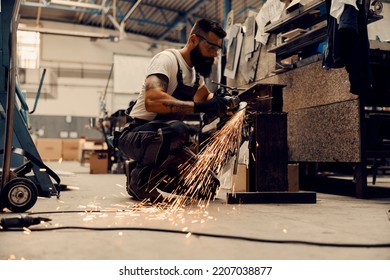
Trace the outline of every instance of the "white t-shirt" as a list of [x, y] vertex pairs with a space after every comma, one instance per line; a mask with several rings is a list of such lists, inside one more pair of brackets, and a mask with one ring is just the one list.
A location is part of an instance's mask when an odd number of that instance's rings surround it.
[[[178, 67], [177, 66], [177, 61], [179, 61], [179, 64], [182, 71], [183, 81], [184, 85], [193, 86], [195, 82], [196, 78], [196, 73], [194, 68], [189, 66], [184, 59], [178, 50], [174, 49], [169, 49], [161, 52], [154, 56], [151, 61], [147, 69], [146, 73], [146, 77], [147, 77], [153, 74], [162, 74], [168, 77], [169, 82], [167, 92], [168, 94], [172, 95], [176, 88], [178, 83], [177, 78]], [[131, 117], [146, 120], [153, 120], [158, 113], [150, 112], [146, 111], [145, 106], [145, 84], [143, 84], [142, 89], [135, 105], [132, 110], [130, 114]], [[199, 88], [204, 85], [204, 78], [200, 76], [199, 84]]]

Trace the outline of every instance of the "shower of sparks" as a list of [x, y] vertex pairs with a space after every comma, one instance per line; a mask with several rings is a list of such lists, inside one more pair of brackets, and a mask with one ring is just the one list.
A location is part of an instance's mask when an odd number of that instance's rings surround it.
[[[139, 226], [143, 226], [146, 220], [152, 221], [157, 220], [166, 220], [176, 227], [180, 227], [188, 239], [192, 235], [189, 229], [194, 226], [199, 226], [210, 221], [216, 221], [216, 218], [212, 217], [207, 210], [207, 208], [214, 195], [210, 186], [214, 184], [215, 176], [219, 174], [226, 163], [230, 160], [232, 156], [236, 155], [241, 143], [241, 134], [245, 116], [245, 110], [241, 110], [236, 113], [225, 123], [221, 129], [217, 131], [208, 139], [200, 153], [183, 164], [179, 168], [179, 175], [175, 180], [179, 186], [173, 194], [161, 194], [161, 201], [152, 203], [147, 199], [137, 203], [113, 204], [103, 208], [95, 199], [85, 205], [78, 205], [80, 221], [87, 223], [103, 219], [110, 219], [114, 225], [109, 225], [109, 227], [126, 222], [131, 222], [126, 218], [131, 218], [135, 221], [139, 220]], [[120, 184], [116, 184], [120, 194], [123, 195], [122, 190], [124, 186]], [[60, 224], [55, 224], [54, 227], [60, 226]], [[168, 177], [163, 180], [171, 180]], [[118, 232], [119, 236], [124, 233]], [[220, 209], [218, 206], [217, 210], [219, 213]]]
[[241, 110], [232, 116], [230, 120], [219, 130], [214, 133], [208, 141], [197, 157], [194, 164], [184, 164], [183, 166], [181, 175], [184, 180], [185, 185], [189, 186], [187, 194], [193, 193], [197, 190], [205, 198], [204, 201], [210, 200], [212, 194], [207, 187], [208, 186], [213, 184], [213, 173], [218, 174], [231, 156], [235, 155], [239, 148], [240, 148], [242, 128], [245, 115], [245, 110]]
[[[240, 147], [241, 141], [241, 136], [245, 115], [245, 108], [234, 114], [223, 126], [220, 130], [218, 130], [208, 139], [203, 148], [197, 156], [189, 160], [179, 167], [179, 187], [170, 196], [163, 199], [160, 207], [165, 207], [166, 211], [175, 212], [183, 208], [189, 203], [204, 209], [209, 205], [211, 199], [214, 197], [216, 190], [211, 187], [215, 184], [215, 178], [219, 173], [230, 158], [235, 155]], [[140, 204], [143, 205], [147, 204], [147, 201]]]

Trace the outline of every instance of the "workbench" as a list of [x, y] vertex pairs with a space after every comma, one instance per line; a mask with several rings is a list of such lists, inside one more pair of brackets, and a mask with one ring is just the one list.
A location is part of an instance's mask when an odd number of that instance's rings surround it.
[[[283, 111], [288, 113], [288, 136], [289, 162], [294, 162], [306, 164], [331, 163], [339, 163], [352, 164], [354, 168], [355, 195], [361, 198], [369, 196], [367, 184], [368, 161], [383, 158], [390, 158], [389, 135], [382, 132], [390, 129], [390, 112], [385, 109], [390, 106], [390, 90], [388, 82], [390, 75], [390, 51], [388, 43], [371, 42], [371, 64], [374, 76], [374, 89], [366, 100], [350, 93], [348, 75], [345, 69], [338, 69], [324, 70], [320, 60], [261, 80], [262, 83], [286, 84], [283, 93]], [[302, 175], [312, 176], [316, 170], [307, 168]]]
[[[365, 99], [350, 93], [350, 84], [348, 74], [344, 68], [325, 70], [322, 66], [322, 48], [326, 37], [326, 12], [324, 8], [325, 0], [314, 0], [291, 13], [283, 16], [277, 21], [266, 26], [265, 30], [270, 33], [267, 45], [262, 46], [255, 81], [246, 86], [251, 89], [257, 84], [283, 85], [283, 92], [277, 95], [275, 109], [287, 113], [287, 132], [288, 162], [300, 164], [301, 187], [315, 187], [318, 181], [312, 180], [321, 171], [318, 167], [326, 164], [339, 165], [351, 170], [353, 177], [349, 182], [353, 189], [353, 195], [360, 198], [369, 197], [371, 188], [367, 186], [367, 174], [381, 167], [374, 164], [372, 169], [371, 164], [390, 157], [388, 143], [390, 136], [382, 131], [390, 131], [389, 114], [386, 110], [390, 105], [390, 87], [389, 83], [390, 71], [390, 44], [370, 41], [370, 64], [374, 78], [372, 90]], [[234, 80], [227, 80], [230, 86], [244, 87], [245, 79], [239, 72]], [[297, 36], [284, 41], [279, 38], [298, 29], [306, 30]], [[375, 15], [369, 22], [380, 20], [382, 16]], [[289, 60], [289, 65], [282, 64], [284, 60]]]

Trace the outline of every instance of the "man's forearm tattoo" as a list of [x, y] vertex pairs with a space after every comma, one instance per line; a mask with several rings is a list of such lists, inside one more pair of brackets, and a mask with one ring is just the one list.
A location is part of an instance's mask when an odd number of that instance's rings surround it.
[[167, 101], [163, 103], [163, 105], [169, 108], [170, 113], [185, 114], [189, 114], [193, 113], [193, 107], [187, 103], [174, 101]]

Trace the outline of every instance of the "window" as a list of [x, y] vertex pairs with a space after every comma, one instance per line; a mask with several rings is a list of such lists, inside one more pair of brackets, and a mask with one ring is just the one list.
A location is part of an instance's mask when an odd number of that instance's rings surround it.
[[17, 51], [19, 68], [37, 69], [39, 68], [40, 48], [40, 35], [38, 32], [24, 31], [17, 31]]

